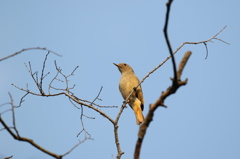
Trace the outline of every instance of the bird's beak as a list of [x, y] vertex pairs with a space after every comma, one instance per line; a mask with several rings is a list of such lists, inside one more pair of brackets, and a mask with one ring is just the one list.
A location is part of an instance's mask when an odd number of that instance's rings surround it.
[[118, 67], [119, 66], [115, 63], [113, 63], [114, 65]]

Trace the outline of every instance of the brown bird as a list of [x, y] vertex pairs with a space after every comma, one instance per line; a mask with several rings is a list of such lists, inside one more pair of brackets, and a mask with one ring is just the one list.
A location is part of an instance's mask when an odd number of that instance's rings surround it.
[[[120, 81], [119, 85], [119, 89], [125, 101], [126, 99], [135, 87], [139, 84], [139, 80], [136, 75], [135, 75], [133, 70], [132, 67], [125, 63], [122, 63], [118, 64], [112, 63], [117, 66], [122, 75]], [[144, 108], [144, 102], [142, 90], [140, 85], [132, 94], [129, 98], [127, 102], [130, 105], [134, 112], [136, 117], [136, 124], [139, 125], [144, 121], [144, 117], [142, 113], [142, 112]]]

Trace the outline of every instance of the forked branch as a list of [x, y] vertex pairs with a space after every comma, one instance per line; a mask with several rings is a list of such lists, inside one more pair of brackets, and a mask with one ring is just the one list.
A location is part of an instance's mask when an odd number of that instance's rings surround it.
[[155, 110], [160, 106], [166, 107], [166, 105], [164, 103], [165, 99], [172, 94], [174, 94], [177, 90], [180, 87], [187, 84], [187, 79], [183, 81], [181, 81], [181, 75], [184, 68], [191, 54], [191, 52], [189, 51], [187, 52], [186, 52], [180, 63], [178, 68], [177, 75], [178, 75], [177, 84], [172, 84], [166, 91], [162, 92], [161, 96], [158, 98], [156, 102], [150, 105], [149, 111], [144, 121], [140, 127], [139, 129], [137, 142], [136, 144], [134, 156], [134, 159], [139, 159], [141, 148], [141, 147], [144, 137], [146, 134], [147, 129], [153, 118]]
[[[45, 91], [43, 85], [44, 83], [46, 86], [46, 82], [44, 82], [45, 77], [50, 73], [45, 74], [46, 64], [46, 62], [48, 58], [49, 52], [48, 52], [44, 59], [41, 71], [39, 71], [40, 73], [39, 77], [38, 75], [38, 71], [36, 71], [32, 70], [32, 68], [31, 63], [25, 64], [26, 67], [29, 73], [38, 89], [38, 92], [31, 91], [28, 87], [28, 84], [26, 88], [22, 88], [13, 84], [12, 85], [18, 89], [25, 92], [25, 94], [21, 99], [20, 103], [18, 107], [20, 107], [22, 103], [25, 100], [23, 100], [27, 95], [31, 95], [43, 97], [52, 97], [59, 96], [63, 95], [67, 97], [72, 104], [78, 109], [80, 109], [81, 112], [80, 117], [82, 128], [82, 130], [78, 133], [77, 137], [78, 136], [83, 132], [85, 132], [85, 139], [81, 141], [77, 144], [70, 150], [63, 155], [57, 155], [47, 151], [47, 150], [42, 149], [34, 143], [33, 143], [31, 139], [27, 140], [27, 139], [20, 136], [21, 135], [16, 135], [19, 137], [17, 137], [13, 135], [15, 134], [10, 131], [7, 132], [12, 133], [12, 135], [15, 139], [20, 140], [25, 140], [37, 148], [52, 156], [58, 157], [58, 158], [68, 154], [74, 149], [81, 143], [88, 139], [92, 139], [90, 134], [86, 129], [83, 121], [83, 117], [86, 117], [90, 119], [96, 119], [93, 117], [88, 117], [88, 116], [84, 114], [84, 107], [87, 107], [93, 110], [101, 115], [105, 118], [112, 123], [114, 130], [115, 141], [118, 154], [117, 153], [117, 158], [120, 159], [122, 154], [125, 153], [121, 151], [120, 143], [118, 135], [118, 122], [121, 115], [123, 111], [124, 107], [121, 108], [115, 120], [114, 120], [104, 112], [100, 109], [98, 109], [98, 107], [105, 108], [116, 108], [116, 106], [101, 106], [95, 103], [97, 100], [101, 100], [100, 97], [101, 92], [103, 87], [100, 88], [100, 90], [95, 98], [91, 101], [81, 99], [74, 95], [73, 90], [75, 86], [75, 83], [71, 88], [69, 85], [69, 78], [73, 76], [78, 67], [78, 65], [69, 75], [65, 75], [62, 71], [62, 69], [58, 66], [56, 61], [54, 61], [54, 63], [56, 71], [56, 75], [52, 77], [52, 79], [49, 83], [47, 89], [49, 90]], [[54, 86], [55, 82], [60, 82], [64, 83], [64, 87], [56, 87]]]
[[[63, 159], [61, 158], [69, 154], [74, 149], [79, 145], [88, 139], [91, 139], [89, 138], [85, 138], [84, 140], [80, 141], [68, 151], [65, 154], [61, 155], [54, 153], [46, 149], [38, 144], [33, 140], [29, 138], [23, 137], [20, 135], [16, 125], [15, 112], [14, 110], [15, 108], [14, 104], [13, 99], [10, 93], [9, 94], [11, 102], [8, 104], [11, 104], [11, 108], [12, 116], [13, 127], [8, 126], [5, 122], [2, 117], [2, 114], [0, 114], [0, 122], [3, 126], [3, 129], [1, 130], [5, 130], [16, 140], [26, 142], [30, 144], [34, 147], [47, 154], [57, 159]], [[11, 130], [12, 129], [14, 130]]]

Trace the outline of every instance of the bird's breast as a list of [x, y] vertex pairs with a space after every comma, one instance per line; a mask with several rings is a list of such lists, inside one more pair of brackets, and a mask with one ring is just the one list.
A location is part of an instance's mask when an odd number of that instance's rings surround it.
[[119, 87], [119, 89], [124, 99], [126, 99], [133, 89], [135, 87], [138, 85], [138, 81], [137, 77], [133, 74], [122, 74], [122, 76], [120, 80]]

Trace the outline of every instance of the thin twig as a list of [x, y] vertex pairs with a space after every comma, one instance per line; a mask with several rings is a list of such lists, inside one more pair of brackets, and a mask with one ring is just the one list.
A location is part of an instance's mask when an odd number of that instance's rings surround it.
[[208, 50], [207, 43], [203, 42], [205, 43], [203, 43], [206, 49], [206, 55], [205, 59], [207, 59], [208, 55]]
[[74, 70], [72, 72], [69, 76], [71, 75], [72, 76], [73, 76], [75, 71], [80, 67], [78, 66], [76, 66]]
[[0, 113], [0, 115], [1, 115], [10, 111], [12, 111], [12, 109], [7, 109], [9, 110], [6, 110]]
[[92, 105], [98, 98], [99, 100], [99, 97], [102, 91], [103, 87], [102, 85], [101, 87], [98, 94], [95, 98], [91, 103], [90, 105]]
[[198, 44], [210, 42], [210, 41], [216, 39], [214, 40], [218, 40], [226, 44], [230, 44], [216, 37], [225, 29], [226, 29], [227, 26], [224, 26], [221, 30], [212, 37], [210, 39], [202, 41], [196, 42], [185, 42], [180, 45], [173, 53], [174, 54], [178, 52], [184, 45], [189, 44], [196, 44], [194, 45]]
[[7, 59], [17, 55], [23, 52], [31, 50], [44, 50], [54, 54], [61, 57], [62, 55], [59, 54], [46, 48], [38, 47], [34, 47], [32, 48], [26, 48], [14, 53], [10, 55], [0, 59], [0, 62]]
[[45, 65], [49, 54], [50, 54], [49, 50], [45, 57], [42, 68], [40, 81], [39, 86], [39, 92], [40, 90], [41, 94], [44, 94], [43, 87], [42, 85], [44, 77], [45, 77], [44, 75]]
[[[39, 90], [38, 79], [37, 72], [34, 72], [33, 74], [31, 64], [32, 63], [28, 62], [28, 67], [26, 63], [24, 63], [25, 66], [31, 76], [35, 83]], [[34, 77], [35, 74], [36, 77]]]
[[90, 137], [85, 137], [87, 138], [83, 138], [85, 139], [80, 141], [68, 151], [62, 155], [61, 156], [63, 157], [69, 154], [76, 148], [81, 144], [85, 142], [85, 141], [89, 139], [94, 140]]
[[[15, 108], [21, 107], [21, 106], [24, 101], [24, 98], [30, 93], [27, 92], [26, 94], [21, 97], [20, 101], [18, 106], [15, 106]], [[28, 88], [27, 89], [28, 91]]]
[[[0, 131], [7, 130], [5, 128], [1, 128]], [[9, 129], [13, 129], [13, 127], [9, 127]], [[2, 116], [2, 113], [1, 114]]]
[[17, 136], [19, 136], [19, 134], [18, 130], [16, 126], [15, 114], [14, 107], [14, 102], [11, 94], [9, 93], [8, 93], [11, 101], [11, 105], [12, 109], [11, 107], [12, 115], [13, 128], [15, 131]]
[[90, 137], [91, 137], [90, 133], [86, 130], [83, 122], [83, 117], [82, 119], [83, 115], [83, 107], [81, 104], [81, 112], [80, 119], [82, 127], [82, 130], [78, 133], [77, 138], [83, 131]]
[[5, 102], [7, 103], [0, 104], [0, 108], [1, 107], [5, 105], [12, 104], [9, 102]]
[[59, 72], [57, 72], [55, 76], [51, 81], [49, 84], [48, 89], [48, 94], [50, 94], [50, 88], [52, 88], [52, 84], [57, 78], [59, 74]]

